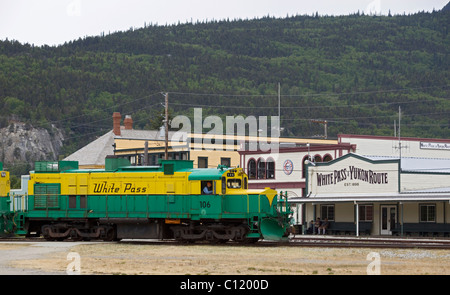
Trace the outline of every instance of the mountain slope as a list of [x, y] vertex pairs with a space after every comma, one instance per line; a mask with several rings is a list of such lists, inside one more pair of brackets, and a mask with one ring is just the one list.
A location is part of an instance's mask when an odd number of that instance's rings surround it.
[[402, 110], [402, 135], [422, 137], [449, 137], [450, 39], [448, 33], [450, 12], [441, 11], [399, 16], [370, 16], [357, 14], [339, 17], [320, 17], [298, 16], [281, 19], [269, 18], [149, 27], [76, 40], [57, 47], [37, 47], [12, 41], [0, 41], [0, 127], [8, 126], [8, 117], [13, 114], [34, 125], [49, 128], [51, 123], [64, 130], [66, 139], [62, 153], [67, 154], [110, 129], [112, 111], [132, 114], [136, 129], [160, 126], [163, 97], [160, 92], [170, 92], [171, 117], [181, 113], [192, 117], [194, 107], [202, 107], [204, 117], [213, 114], [223, 118], [227, 115], [278, 115], [277, 83], [281, 84], [281, 118], [285, 136], [307, 137], [322, 133], [322, 126], [312, 123], [310, 119], [328, 120], [328, 135], [334, 137], [339, 133], [353, 133], [383, 135], [392, 135], [394, 122], [397, 118], [399, 106]]

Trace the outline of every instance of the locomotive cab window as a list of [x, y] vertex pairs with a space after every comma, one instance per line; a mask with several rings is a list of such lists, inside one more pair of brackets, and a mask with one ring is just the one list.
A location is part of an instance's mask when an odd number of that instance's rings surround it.
[[214, 191], [215, 193], [214, 185], [214, 181], [210, 180], [206, 181], [201, 181], [201, 194], [215, 194]]
[[241, 179], [235, 178], [229, 178], [231, 179], [227, 179], [227, 188], [229, 188], [236, 189], [241, 188]]

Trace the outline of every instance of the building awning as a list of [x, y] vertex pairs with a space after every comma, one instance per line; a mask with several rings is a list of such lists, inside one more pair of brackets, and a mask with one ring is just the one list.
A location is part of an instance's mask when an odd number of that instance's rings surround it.
[[302, 197], [294, 198], [289, 198], [288, 201], [290, 203], [333, 203], [354, 202], [361, 203], [368, 202], [366, 203], [379, 202], [421, 202], [444, 201], [450, 202], [450, 193], [433, 194], [431, 193], [424, 194], [422, 193], [399, 193], [395, 194], [375, 194], [343, 196], [330, 196], [330, 195]]

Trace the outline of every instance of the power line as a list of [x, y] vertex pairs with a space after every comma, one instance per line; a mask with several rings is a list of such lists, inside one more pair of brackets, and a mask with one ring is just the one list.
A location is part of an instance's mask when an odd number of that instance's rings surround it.
[[[429, 102], [430, 99], [426, 100], [420, 100], [404, 102], [384, 102], [374, 103], [362, 104], [340, 105], [331, 105], [309, 106], [299, 106], [279, 107], [282, 109], [313, 109], [336, 108], [359, 107], [369, 106], [384, 105], [414, 104], [415, 103]], [[235, 106], [229, 105], [230, 106], [224, 105], [202, 104], [195, 104], [175, 103], [171, 103], [171, 105], [180, 106], [189, 106], [193, 108], [196, 107], [204, 107], [227, 108], [250, 109], [274, 109], [274, 106], [239, 106], [233, 105]]]
[[[106, 118], [94, 121], [88, 121], [84, 123], [80, 123], [75, 125], [72, 125], [68, 126], [72, 129], [73, 129], [86, 126], [87, 127], [91, 127], [95, 128], [96, 127], [102, 127], [107, 128], [111, 126], [112, 125], [104, 125], [100, 126], [97, 124], [95, 123], [101, 122], [108, 121], [112, 119], [109, 117]], [[157, 103], [156, 104], [148, 105], [144, 107], [140, 106], [139, 109], [133, 111], [129, 113], [130, 115], [134, 114], [138, 111], [144, 110], [161, 104]], [[136, 123], [136, 122], [140, 122], [138, 119], [137, 121], [133, 121]], [[90, 126], [93, 124], [94, 124], [94, 126]]]
[[[344, 120], [367, 119], [383, 118], [387, 118], [395, 116], [395, 114], [390, 114], [392, 115], [369, 116], [363, 117], [354, 117], [356, 116], [348, 117], [339, 117], [325, 118], [327, 121], [332, 122], [335, 120], [339, 119]], [[450, 112], [442, 112], [438, 113], [418, 113], [401, 115], [403, 116], [407, 116], [426, 115], [445, 115], [450, 114]], [[292, 118], [288, 119], [283, 119], [286, 121], [308, 121], [313, 119], [315, 118]], [[338, 122], [336, 121], [334, 121], [334, 122]]]
[[[105, 108], [105, 110], [113, 110], [126, 105], [131, 104], [135, 104], [139, 101], [145, 99], [150, 98], [157, 95], [160, 95], [160, 92], [158, 92], [152, 94], [125, 102], [120, 104], [116, 104], [110, 107]], [[55, 124], [60, 123], [65, 121], [69, 121], [78, 118], [89, 116], [91, 114], [82, 114], [75, 116], [66, 118], [59, 120], [53, 121], [49, 121], [50, 124]]]
[[[441, 88], [445, 88], [450, 87], [450, 85], [436, 85], [438, 86], [415, 87], [407, 88], [403, 88], [383, 90], [358, 91], [353, 92], [333, 93], [326, 92], [322, 93], [294, 94], [293, 95], [287, 94], [282, 94], [281, 97], [304, 97], [327, 96], [334, 96], [349, 95], [366, 94], [381, 93], [400, 92], [407, 91], [428, 89]], [[277, 94], [235, 94], [213, 93], [203, 93], [181, 92], [174, 92], [170, 91], [171, 94], [185, 95], [206, 96], [215, 96], [238, 97], [274, 97], [274, 98], [278, 97]]]
[[[448, 88], [450, 85], [418, 87], [381, 90], [348, 92], [344, 93], [312, 93], [297, 95], [280, 95], [280, 97], [287, 98], [314, 97], [324, 96], [325, 97], [347, 95], [400, 92], [409, 91], [414, 91], [427, 89]], [[360, 104], [349, 104], [345, 105], [341, 104], [327, 105], [301, 106], [279, 107], [283, 109], [320, 109], [345, 108], [360, 107], [381, 106], [411, 104], [433, 101], [437, 101], [440, 99], [448, 99], [450, 98], [440, 98], [424, 99], [412, 101], [388, 102], [384, 102]], [[265, 95], [257, 94], [238, 94], [204, 93], [180, 92], [169, 92], [174, 95], [208, 97], [253, 98], [277, 98], [276, 94]], [[198, 104], [178, 103], [172, 102], [171, 107], [203, 107], [226, 108], [249, 109], [273, 109], [275, 106], [240, 106], [232, 105], [232, 106], [208, 104]], [[131, 104], [137, 104], [139, 101], [157, 96], [163, 92], [155, 92], [155, 93], [108, 107], [104, 110], [113, 110]], [[72, 129], [81, 127], [98, 128], [107, 128], [107, 126], [102, 124], [100, 127], [97, 123], [104, 122], [111, 118], [102, 119], [66, 126]], [[360, 117], [333, 117], [327, 121], [345, 125], [347, 123], [339, 120], [360, 119], [364, 119], [385, 118], [395, 116], [393, 115], [384, 115], [380, 116]], [[91, 116], [91, 114], [83, 114], [49, 122], [49, 124], [60, 124], [84, 117]], [[448, 113], [434, 113], [408, 114], [404, 116], [425, 115], [436, 115], [449, 114]], [[130, 114], [158, 105], [159, 103], [143, 107], [140, 105], [138, 109], [131, 112]], [[297, 118], [299, 119], [284, 118], [283, 121], [308, 121], [312, 119], [307, 119]], [[102, 130], [74, 137], [68, 137], [67, 140], [91, 135], [101, 131]], [[432, 126], [447, 126], [445, 125], [429, 125]]]
[[[415, 87], [411, 88], [406, 88], [383, 90], [350, 92], [344, 93], [314, 93], [298, 95], [285, 95], [280, 94], [281, 97], [308, 97], [329, 96], [352, 95], [363, 94], [380, 93], [399, 92], [415, 90], [441, 88], [445, 88], [450, 87], [450, 85], [443, 85], [441, 86]], [[394, 105], [403, 104], [411, 104], [430, 101], [430, 99], [426, 99], [422, 100], [419, 100], [407, 102], [384, 102], [365, 104], [337, 105], [304, 106], [279, 107], [283, 109], [312, 109], [335, 108], [346, 108], [358, 106]], [[176, 92], [175, 92], [170, 92], [171, 94], [197, 96], [210, 96], [235, 97], [239, 98], [244, 97], [269, 97], [276, 98], [277, 94], [266, 95], [256, 94], [258, 95], [246, 94], [231, 94], [209, 93]], [[204, 107], [227, 108], [252, 109], [273, 109], [273, 106], [232, 106], [208, 104], [197, 104], [171, 103], [171, 106], [177, 106]], [[161, 94], [163, 92], [155, 92], [155, 93], [129, 101], [106, 108], [104, 110], [113, 110], [129, 104], [135, 104], [141, 100], [150, 98]], [[90, 116], [90, 114], [83, 114], [66, 118], [60, 120], [48, 121], [48, 124], [59, 124], [83, 117]], [[70, 128], [77, 128], [85, 125], [86, 123], [82, 123], [74, 126], [67, 126]], [[98, 122], [109, 120], [105, 118], [94, 122]], [[450, 99], [448, 98], [436, 98], [432, 100], [443, 99]], [[46, 123], [38, 124], [41, 127]], [[291, 119], [283, 119], [286, 120], [293, 120]], [[91, 122], [86, 124], [93, 124]]]

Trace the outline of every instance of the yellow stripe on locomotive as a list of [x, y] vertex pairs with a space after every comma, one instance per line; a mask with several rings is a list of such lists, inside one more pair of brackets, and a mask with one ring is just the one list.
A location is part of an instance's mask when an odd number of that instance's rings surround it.
[[10, 192], [10, 176], [8, 171], [3, 171], [3, 164], [4, 163], [0, 162], [0, 197], [7, 197]]
[[[29, 189], [29, 194], [34, 196], [34, 184], [60, 184], [60, 195], [162, 195], [166, 194], [181, 195], [195, 195], [202, 194], [207, 182], [211, 182], [213, 194], [239, 194], [248, 193], [248, 178], [242, 168], [226, 169], [194, 169], [190, 168], [168, 174], [160, 168], [142, 167], [130, 167], [126, 168], [120, 168], [115, 172], [96, 169], [92, 170], [68, 170], [63, 173], [42, 172], [36, 173], [31, 173]], [[138, 172], [127, 172], [131, 170]]]

